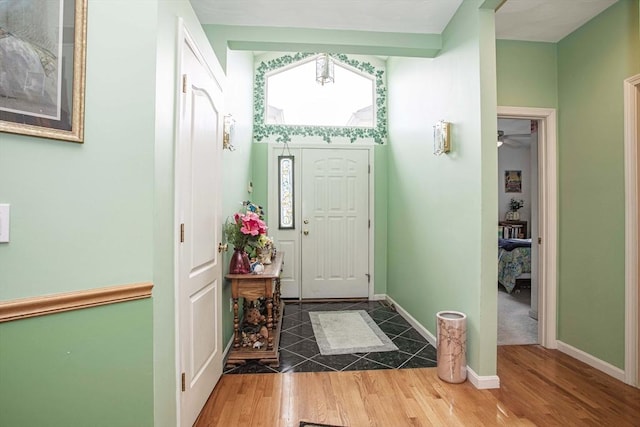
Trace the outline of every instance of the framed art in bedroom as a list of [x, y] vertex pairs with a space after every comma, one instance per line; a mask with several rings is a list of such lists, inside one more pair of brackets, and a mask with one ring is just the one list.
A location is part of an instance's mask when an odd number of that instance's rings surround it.
[[83, 142], [86, 31], [87, 0], [24, 0], [20, 1], [0, 1], [0, 131], [4, 132], [77, 142]]
[[505, 170], [505, 193], [522, 193], [522, 174], [521, 170]]

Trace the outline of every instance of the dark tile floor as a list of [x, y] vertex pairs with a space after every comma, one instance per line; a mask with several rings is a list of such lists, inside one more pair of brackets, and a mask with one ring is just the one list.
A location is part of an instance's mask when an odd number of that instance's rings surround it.
[[[339, 371], [436, 367], [436, 349], [409, 324], [406, 320], [387, 305], [379, 302], [330, 302], [310, 303], [288, 302], [285, 305], [280, 342], [280, 367], [272, 368], [252, 361], [245, 365], [225, 369], [224, 374], [249, 373], [306, 372]], [[399, 351], [362, 353], [327, 356], [321, 355], [317, 345], [308, 313], [312, 311], [336, 311], [338, 310], [365, 310], [394, 343], [398, 347]]]

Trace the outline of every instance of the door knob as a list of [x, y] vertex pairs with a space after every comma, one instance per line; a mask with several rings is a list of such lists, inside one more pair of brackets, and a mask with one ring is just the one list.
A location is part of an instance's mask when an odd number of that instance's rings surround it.
[[309, 222], [310, 221], [305, 219], [303, 222], [305, 223], [303, 224], [308, 224]]
[[308, 235], [309, 233], [309, 231], [308, 230], [304, 230], [303, 233], [304, 235]]
[[218, 252], [220, 253], [224, 251], [226, 252], [228, 248], [228, 244], [227, 243], [223, 244], [220, 242], [218, 245]]

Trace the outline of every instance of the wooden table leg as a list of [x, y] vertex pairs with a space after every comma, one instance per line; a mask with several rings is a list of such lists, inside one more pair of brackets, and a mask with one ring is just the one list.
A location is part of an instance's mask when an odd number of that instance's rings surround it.
[[283, 314], [281, 313], [280, 312], [280, 290], [281, 286], [280, 282], [280, 278], [276, 278], [275, 281], [275, 292], [274, 296], [275, 310], [275, 319], [279, 319], [279, 317]]
[[273, 349], [273, 298], [267, 298], [267, 318], [268, 340], [268, 344], [267, 348], [270, 350]]
[[238, 311], [238, 298], [233, 298], [233, 313], [234, 341], [234, 348], [239, 348], [240, 346], [239, 326]]

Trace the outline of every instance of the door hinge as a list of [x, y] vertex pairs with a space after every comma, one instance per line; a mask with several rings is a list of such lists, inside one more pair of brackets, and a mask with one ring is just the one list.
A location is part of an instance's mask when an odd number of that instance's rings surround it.
[[183, 74], [182, 79], [182, 91], [183, 93], [187, 93], [187, 74]]
[[538, 237], [538, 244], [541, 244], [542, 242], [542, 238], [540, 237]]
[[185, 225], [183, 222], [180, 226], [180, 243], [184, 243], [185, 229]]
[[371, 228], [371, 221], [369, 218], [368, 223], [368, 228]]
[[371, 277], [372, 276], [368, 273], [365, 274], [367, 278], [367, 283], [370, 283]]
[[368, 172], [370, 175], [371, 171], [371, 165], [368, 165]]
[[181, 391], [184, 392], [186, 391], [186, 376], [184, 372], [181, 375]]

